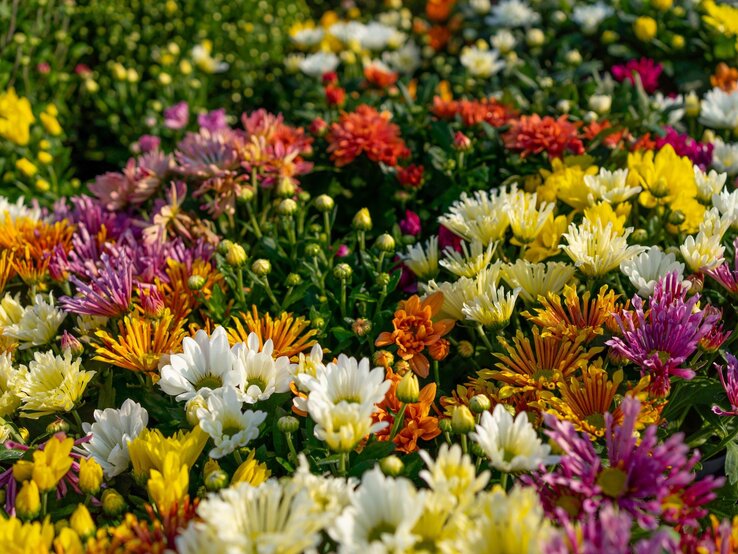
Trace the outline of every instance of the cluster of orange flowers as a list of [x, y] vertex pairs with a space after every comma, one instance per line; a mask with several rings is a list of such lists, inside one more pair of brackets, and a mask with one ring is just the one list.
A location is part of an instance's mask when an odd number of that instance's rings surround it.
[[437, 118], [449, 120], [460, 118], [464, 125], [471, 126], [484, 122], [494, 127], [500, 127], [510, 122], [517, 114], [515, 110], [493, 98], [488, 98], [476, 100], [444, 98], [443, 96], [436, 96], [433, 101], [432, 112]]
[[539, 154], [546, 152], [550, 158], [560, 158], [566, 153], [580, 155], [584, 153], [584, 146], [579, 136], [578, 124], [570, 122], [565, 114], [557, 118], [549, 116], [540, 117], [537, 113], [529, 116], [523, 116], [512, 122], [512, 126], [502, 137], [506, 148], [519, 152], [523, 158], [533, 154]]
[[717, 66], [714, 74], [710, 78], [710, 82], [713, 87], [718, 87], [727, 92], [731, 92], [738, 89], [738, 69], [730, 67], [726, 63], [722, 62]]

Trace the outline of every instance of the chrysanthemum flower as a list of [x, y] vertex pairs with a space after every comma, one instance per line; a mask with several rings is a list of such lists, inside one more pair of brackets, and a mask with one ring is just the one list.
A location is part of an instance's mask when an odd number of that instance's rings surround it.
[[208, 440], [208, 434], [197, 425], [190, 432], [180, 431], [169, 437], [165, 437], [159, 429], [151, 429], [143, 428], [137, 436], [128, 442], [128, 451], [133, 468], [133, 474], [136, 479], [143, 482], [147, 480], [152, 469], [162, 472], [167, 453], [173, 452], [178, 454], [181, 462], [189, 467], [193, 467]]
[[463, 241], [461, 243], [461, 252], [449, 247], [444, 250], [444, 259], [440, 260], [439, 264], [446, 269], [457, 276], [470, 278], [474, 277], [486, 268], [490, 264], [497, 243], [491, 243], [485, 248], [480, 241], [472, 241], [470, 245]]
[[519, 152], [522, 158], [535, 154], [540, 154], [544, 152], [551, 158], [562, 157], [566, 152], [578, 155], [584, 154], [584, 146], [578, 135], [578, 129], [577, 125], [568, 121], [567, 115], [563, 115], [556, 119], [550, 116], [541, 117], [537, 114], [520, 116], [517, 121], [513, 121], [511, 127], [502, 137], [506, 148]]
[[544, 297], [548, 294], [559, 295], [563, 289], [574, 277], [575, 269], [570, 265], [561, 262], [533, 263], [518, 258], [515, 263], [502, 266], [501, 271], [502, 279], [512, 288], [520, 289], [520, 295], [526, 303], [531, 304], [537, 302], [539, 295]]
[[471, 320], [484, 327], [492, 329], [499, 329], [507, 325], [511, 317], [520, 289], [516, 288], [510, 291], [501, 286], [499, 287], [491, 287], [484, 292], [478, 294], [463, 306], [462, 311], [467, 320]]
[[34, 297], [33, 304], [24, 308], [20, 318], [2, 329], [4, 335], [18, 341], [21, 350], [50, 343], [55, 337], [60, 326], [66, 317], [66, 313], [55, 306], [53, 295], [46, 296], [38, 294]]
[[638, 77], [645, 91], [649, 93], [655, 92], [658, 87], [658, 80], [663, 70], [663, 66], [651, 59], [645, 57], [638, 60], [634, 59], [629, 60], [626, 64], [613, 66], [611, 70], [615, 79], [622, 82], [626, 80], [634, 85]]
[[84, 432], [91, 435], [91, 439], [83, 444], [84, 450], [90, 454], [102, 468], [107, 477], [113, 477], [127, 470], [130, 463], [128, 448], [129, 442], [136, 438], [148, 424], [148, 412], [141, 405], [129, 398], [124, 401], [120, 409], [108, 408], [104, 410], [95, 410], [94, 415], [95, 422], [91, 424], [84, 422], [83, 427]]
[[188, 495], [189, 475], [189, 469], [187, 465], [183, 464], [178, 453], [170, 451], [166, 453], [161, 471], [156, 469], [150, 470], [150, 477], [147, 483], [147, 492], [160, 513], [168, 513], [172, 507], [181, 504]]
[[401, 136], [399, 127], [390, 122], [390, 114], [386, 112], [380, 113], [370, 106], [362, 104], [354, 112], [341, 114], [339, 121], [331, 125], [327, 138], [329, 144], [328, 149], [332, 159], [338, 167], [347, 165], [363, 154], [371, 161], [394, 167], [398, 165], [398, 160], [407, 157], [410, 153]]
[[510, 193], [505, 189], [498, 189], [490, 191], [476, 191], [471, 197], [464, 192], [459, 199], [450, 206], [446, 214], [438, 218], [439, 222], [454, 233], [468, 241], [479, 241], [485, 246], [502, 239], [510, 223], [510, 219], [507, 204], [508, 197], [516, 191], [514, 187]]
[[89, 191], [109, 210], [119, 210], [130, 204], [142, 204], [155, 193], [161, 183], [160, 176], [153, 170], [140, 163], [140, 161], [132, 158], [128, 162], [122, 172], [108, 172], [97, 177], [94, 182], [89, 184]]
[[561, 245], [562, 248], [580, 270], [586, 275], [592, 277], [600, 277], [617, 268], [624, 261], [628, 260], [644, 251], [644, 247], [633, 245], [628, 245], [627, 240], [633, 229], [628, 227], [622, 234], [615, 231], [611, 222], [604, 226], [600, 223], [585, 219], [580, 225], [570, 224], [568, 231], [563, 236], [568, 242]]
[[733, 294], [738, 294], [738, 238], [733, 243], [736, 253], [732, 270], [726, 262], [705, 271], [705, 274], [716, 280], [724, 289]]
[[597, 175], [584, 175], [584, 182], [591, 196], [592, 202], [603, 200], [609, 203], [614, 204], [622, 203], [641, 191], [643, 187], [637, 186], [631, 186], [627, 183], [628, 169], [623, 169], [611, 171], [601, 167]]
[[0, 417], [5, 417], [13, 415], [21, 403], [21, 392], [20, 388], [24, 380], [24, 371], [13, 368], [12, 361], [10, 354], [6, 353], [0, 353]]
[[45, 353], [38, 352], [34, 353], [34, 360], [30, 362], [28, 368], [21, 366], [22, 377], [19, 386], [19, 394], [22, 403], [21, 410], [26, 417], [36, 419], [42, 416], [60, 412], [67, 412], [73, 409], [82, 396], [90, 380], [97, 372], [81, 370], [81, 358], [73, 359], [70, 351], [65, 351], [62, 356], [54, 355], [53, 350]]
[[291, 377], [289, 360], [285, 355], [275, 359], [273, 355], [273, 344], [270, 338], [262, 346], [256, 333], [251, 332], [248, 337], [247, 341], [235, 345], [232, 350], [233, 356], [233, 368], [237, 375], [236, 382], [242, 399], [249, 404], [268, 399], [272, 394], [286, 392], [289, 388]]
[[225, 386], [236, 386], [240, 380], [239, 372], [234, 369], [234, 361], [224, 327], [217, 326], [209, 338], [205, 331], [199, 330], [193, 338], [185, 337], [182, 344], [183, 353], [171, 355], [168, 364], [161, 368], [161, 378], [158, 382], [158, 386], [167, 394], [175, 396], [178, 401], [186, 401], [199, 394], [206, 398], [211, 393]]
[[531, 194], [523, 191], [516, 191], [507, 197], [507, 207], [510, 221], [510, 225], [515, 241], [521, 244], [526, 245], [534, 241], [540, 232], [549, 217], [553, 212], [555, 204], [547, 202], [538, 202], [538, 198], [535, 193]]
[[716, 369], [728, 399], [730, 406], [730, 410], [725, 410], [716, 405], [713, 406], [712, 410], [715, 414], [724, 416], [731, 415], [738, 415], [738, 359], [730, 353], [726, 353], [727, 365], [724, 367], [715, 363]]
[[274, 346], [273, 354], [275, 358], [286, 356], [291, 359], [298, 354], [314, 346], [316, 342], [313, 337], [317, 334], [317, 330], [309, 328], [310, 322], [303, 317], [284, 312], [274, 319], [269, 313], [259, 315], [257, 307], [253, 304], [251, 312], [243, 312], [238, 316], [233, 317], [233, 327], [228, 329], [228, 338], [231, 345], [248, 341], [250, 333], [255, 333], [259, 341], [260, 349], [266, 341], [271, 340]]
[[434, 278], [438, 274], [439, 268], [438, 238], [433, 236], [424, 244], [416, 244], [408, 246], [406, 253], [398, 255], [403, 263], [421, 280], [429, 280]]
[[122, 255], [113, 260], [105, 253], [101, 255], [96, 275], [91, 275], [88, 283], [73, 275], [69, 279], [75, 286], [77, 290], [75, 297], [63, 297], [60, 301], [62, 305], [67, 311], [77, 314], [103, 316], [111, 318], [125, 314], [130, 310], [133, 287], [133, 265], [126, 255]]
[[393, 321], [394, 331], [380, 333], [374, 344], [381, 347], [393, 344], [397, 346], [397, 353], [401, 358], [409, 363], [414, 372], [423, 377], [428, 375], [430, 364], [423, 351], [438, 341], [450, 331], [455, 323], [451, 320], [433, 321], [433, 317], [438, 313], [443, 304], [443, 293], [434, 293], [421, 301], [418, 296], [413, 296], [409, 299], [400, 302]]
[[[681, 278], [684, 271], [684, 264], [676, 261], [674, 253], [664, 253], [659, 246], [652, 246], [648, 250], [629, 260], [621, 262], [620, 269], [629, 279], [636, 288], [639, 296], [645, 298], [653, 294], [656, 283], [668, 274], [674, 272]], [[690, 287], [689, 281], [682, 281], [683, 285]]]
[[634, 311], [625, 311], [621, 314], [614, 314], [623, 336], [610, 339], [607, 344], [638, 366], [642, 374], [651, 376], [651, 392], [659, 396], [668, 394], [670, 387], [670, 377], [675, 376], [691, 380], [696, 373], [686, 365], [687, 360], [697, 349], [700, 339], [709, 333], [720, 318], [720, 314], [695, 308], [701, 296], [696, 294], [687, 299], [688, 288], [684, 286], [676, 273], [670, 273], [656, 284], [654, 294], [649, 300], [648, 310], [644, 309], [643, 300], [636, 295], [632, 300]]
[[433, 100], [432, 114], [441, 119], [452, 120], [458, 117], [465, 126], [473, 126], [484, 122], [493, 127], [500, 127], [504, 125], [517, 114], [514, 108], [507, 106], [494, 98], [485, 98], [478, 100], [461, 99], [457, 100], [445, 100], [436, 95]]

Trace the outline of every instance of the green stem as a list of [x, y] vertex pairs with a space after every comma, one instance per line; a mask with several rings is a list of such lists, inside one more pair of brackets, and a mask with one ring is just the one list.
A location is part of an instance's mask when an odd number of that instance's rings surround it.
[[437, 386], [437, 390], [440, 391], [440, 378], [439, 363], [437, 360], [433, 360], [432, 364], [433, 368], [434, 379], [435, 381]]
[[340, 305], [340, 309], [341, 317], [344, 318], [346, 317], [346, 301], [347, 285], [346, 280], [342, 279], [341, 280]]
[[237, 449], [233, 451], [233, 453], [239, 467], [243, 462], [243, 460], [241, 455], [239, 451], [239, 449]]
[[293, 441], [292, 437], [292, 433], [286, 433], [286, 439], [291, 456], [293, 459], [293, 461], [297, 461], [298, 457]]
[[468, 435], [465, 434], [461, 435], [461, 444], [463, 453], [466, 454], [468, 453], [468, 443], [467, 436]]
[[75, 408], [71, 410], [78, 430], [81, 437], [84, 434], [83, 429], [82, 421], [81, 418], [78, 413], [76, 408]]
[[480, 323], [477, 327], [478, 334], [479, 334], [483, 342], [489, 351], [491, 353], [494, 349], [485, 332], [483, 327]]
[[346, 470], [347, 460], [348, 454], [345, 452], [341, 452], [339, 458], [338, 463], [338, 467], [339, 475], [344, 476], [345, 476], [347, 472]]
[[406, 403], [402, 403], [401, 407], [395, 418], [391, 432], [389, 440], [393, 441], [403, 422], [406, 409], [407, 405]]
[[505, 490], [507, 490], [508, 473], [504, 472], [501, 473], [500, 482], [500, 486]]

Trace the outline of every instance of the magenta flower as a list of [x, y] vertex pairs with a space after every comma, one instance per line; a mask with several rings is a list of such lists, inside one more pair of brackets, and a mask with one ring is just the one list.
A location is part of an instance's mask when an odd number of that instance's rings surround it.
[[734, 295], [738, 295], [738, 238], [734, 240], [733, 245], [735, 249], [735, 256], [733, 266], [731, 270], [727, 261], [715, 268], [705, 271], [706, 274], [717, 281], [721, 286]]
[[198, 117], [198, 123], [200, 127], [212, 132], [227, 129], [228, 126], [225, 109], [217, 109], [204, 114], [200, 114]]
[[617, 65], [612, 67], [611, 71], [616, 80], [622, 82], [626, 80], [635, 85], [637, 74], [645, 91], [649, 93], [655, 92], [658, 87], [658, 80], [663, 70], [663, 66], [651, 59], [645, 57], [638, 60], [633, 59], [622, 65]]
[[164, 110], [164, 124], [168, 129], [178, 130], [183, 128], [188, 124], [189, 118], [189, 107], [187, 102], [182, 101]]
[[214, 132], [203, 128], [197, 133], [188, 133], [185, 137], [177, 146], [176, 156], [179, 171], [184, 175], [207, 179], [211, 177], [218, 176], [229, 170], [234, 169], [238, 164], [238, 155], [236, 137], [234, 133], [227, 130]]
[[60, 299], [61, 304], [67, 311], [77, 314], [111, 317], [116, 317], [127, 313], [130, 308], [133, 286], [133, 265], [126, 256], [120, 256], [112, 260], [108, 254], [102, 254], [100, 258], [100, 264], [97, 275], [93, 275], [87, 284], [75, 276], [70, 276], [70, 281], [76, 286], [77, 290], [75, 297], [64, 297]]
[[438, 234], [439, 250], [443, 251], [450, 247], [455, 251], [460, 252], [462, 239], [447, 228], [441, 224]]
[[714, 145], [711, 143], [703, 143], [694, 139], [687, 134], [678, 133], [674, 128], [668, 126], [665, 128], [666, 134], [662, 137], [655, 138], [655, 147], [660, 150], [666, 145], [671, 145], [677, 155], [687, 157], [696, 165], [704, 170], [710, 166], [712, 162]]
[[161, 140], [158, 136], [145, 134], [141, 136], [137, 142], [139, 148], [141, 152], [145, 153], [153, 151], [158, 150], [160, 146]]
[[721, 317], [715, 311], [695, 309], [701, 295], [696, 294], [686, 299], [688, 289], [683, 285], [677, 274], [673, 272], [660, 279], [650, 300], [648, 310], [644, 310], [642, 299], [636, 295], [631, 301], [635, 310], [614, 315], [622, 333], [622, 338], [616, 337], [606, 341], [617, 353], [639, 366], [642, 374], [651, 376], [650, 392], [659, 396], [665, 396], [670, 390], [670, 378], [674, 376], [689, 380], [696, 374], [693, 370], [685, 366], [687, 360], [696, 350], [701, 339], [710, 333]]
[[727, 365], [725, 367], [718, 364], [714, 364], [728, 399], [731, 407], [729, 411], [724, 410], [715, 404], [712, 408], [713, 413], [723, 416], [731, 415], [732, 416], [738, 415], [738, 359], [730, 353], [726, 353]]
[[420, 234], [421, 230], [421, 221], [419, 216], [414, 212], [410, 210], [406, 210], [404, 219], [400, 221], [399, 226], [403, 234], [406, 235], [416, 236]]
[[159, 176], [151, 169], [138, 164], [136, 159], [130, 159], [126, 165], [122, 173], [114, 172], [107, 172], [97, 177], [88, 187], [91, 193], [109, 210], [118, 210], [125, 207], [129, 204], [141, 204], [154, 195], [161, 182]]

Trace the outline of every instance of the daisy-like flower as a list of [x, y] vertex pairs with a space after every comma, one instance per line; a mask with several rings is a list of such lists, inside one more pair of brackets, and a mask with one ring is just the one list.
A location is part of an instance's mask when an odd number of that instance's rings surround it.
[[702, 100], [699, 120], [704, 126], [716, 129], [735, 129], [738, 125], [738, 91], [727, 92], [717, 87], [715, 87], [706, 94]]
[[[652, 246], [648, 250], [629, 260], [620, 263], [620, 269], [629, 279], [636, 289], [639, 296], [646, 298], [652, 295], [657, 282], [668, 274], [674, 272], [682, 279], [684, 271], [684, 264], [676, 261], [674, 253], [664, 253], [659, 246]], [[689, 288], [690, 282], [683, 279], [682, 284]]]
[[725, 172], [732, 176], [738, 174], [738, 143], [726, 143], [719, 138], [716, 138], [713, 144], [713, 150], [712, 167], [719, 172]]
[[502, 279], [511, 287], [515, 289], [520, 289], [520, 295], [526, 303], [536, 303], [539, 296], [545, 296], [549, 294], [560, 294], [564, 286], [574, 278], [575, 268], [570, 265], [561, 262], [533, 263], [518, 258], [515, 264], [502, 265], [501, 272]]
[[590, 205], [602, 200], [612, 204], [617, 204], [627, 200], [641, 191], [643, 187], [637, 186], [629, 186], [628, 181], [628, 169], [622, 169], [611, 171], [604, 168], [600, 168], [598, 175], [584, 175], [584, 182], [589, 192], [589, 199]]
[[4, 335], [20, 342], [20, 349], [26, 349], [36, 346], [40, 346], [50, 343], [56, 336], [59, 328], [67, 314], [55, 306], [53, 295], [49, 293], [48, 297], [38, 294], [34, 297], [32, 305], [25, 307], [19, 320], [3, 329]]
[[23, 376], [20, 385], [21, 410], [26, 417], [36, 419], [42, 416], [60, 412], [67, 412], [73, 409], [82, 396], [91, 378], [95, 375], [96, 371], [85, 371], [81, 369], [81, 357], [73, 360], [71, 352], [67, 349], [62, 356], [54, 355], [53, 350], [45, 353], [36, 352], [28, 367], [20, 366]]
[[475, 46], [467, 46], [462, 50], [460, 58], [460, 63], [468, 70], [471, 75], [481, 78], [488, 78], [497, 73], [504, 68], [505, 64], [504, 60], [500, 59], [499, 52], [493, 49], [481, 49]]
[[528, 414], [521, 412], [514, 419], [501, 403], [497, 405], [492, 413], [484, 412], [475, 433], [470, 433], [469, 437], [481, 447], [489, 460], [491, 466], [506, 473], [521, 471], [530, 471], [542, 464], [549, 465], [558, 462], [558, 456], [550, 456], [551, 447], [542, 443], [535, 430], [528, 420]]
[[261, 347], [257, 333], [250, 333], [246, 342], [237, 344], [233, 347], [232, 351], [234, 358], [234, 368], [238, 376], [237, 380], [240, 393], [244, 401], [251, 404], [268, 399], [273, 393], [282, 393], [288, 391], [291, 378], [289, 357], [281, 356], [275, 360], [273, 356], [274, 347], [271, 339], [266, 341]]
[[563, 237], [567, 240], [567, 244], [562, 244], [561, 247], [584, 274], [591, 277], [600, 277], [617, 268], [624, 261], [628, 260], [644, 251], [645, 247], [634, 245], [628, 245], [627, 238], [632, 232], [633, 228], [626, 228], [622, 234], [616, 232], [611, 222], [604, 226], [600, 223], [594, 223], [586, 219], [579, 225], [572, 223]]
[[696, 308], [701, 296], [696, 293], [687, 299], [688, 288], [682, 284], [681, 279], [675, 271], [658, 280], [646, 311], [642, 298], [634, 296], [632, 300], [633, 311], [625, 311], [614, 316], [621, 330], [621, 336], [612, 338], [606, 343], [627, 359], [639, 366], [643, 375], [651, 375], [650, 391], [657, 396], [665, 396], [670, 388], [670, 377], [674, 376], [689, 380], [693, 378], [696, 372], [685, 364], [689, 357], [696, 351], [700, 340], [710, 332], [721, 317], [719, 312]]
[[384, 62], [395, 71], [406, 74], [411, 74], [420, 66], [421, 60], [421, 51], [414, 41], [410, 40], [405, 43], [402, 47], [394, 51], [385, 52], [382, 57]]
[[585, 34], [592, 34], [596, 32], [601, 22], [612, 15], [614, 11], [612, 7], [602, 2], [596, 2], [595, 4], [589, 5], [577, 5], [572, 12], [572, 20], [579, 25]]
[[39, 205], [35, 202], [30, 206], [26, 206], [24, 197], [19, 197], [14, 203], [4, 196], [0, 198], [0, 224], [4, 223], [8, 220], [14, 222], [20, 219], [26, 219], [37, 222], [42, 219], [42, 211]]
[[141, 433], [148, 423], [148, 411], [130, 398], [124, 401], [120, 409], [108, 408], [104, 410], [95, 410], [94, 415], [95, 422], [91, 424], [84, 422], [83, 427], [84, 432], [92, 436], [90, 440], [82, 444], [82, 448], [94, 458], [102, 468], [107, 477], [111, 478], [122, 473], [127, 470], [130, 464], [130, 457], [128, 451], [128, 444]]
[[696, 273], [709, 270], [714, 269], [723, 263], [725, 247], [721, 243], [721, 235], [709, 235], [701, 230], [696, 236], [692, 235], [688, 236], [680, 247], [680, 250], [685, 261], [690, 270]]
[[307, 56], [299, 62], [299, 70], [311, 77], [319, 78], [326, 73], [333, 72], [339, 64], [339, 60], [337, 56], [330, 52], [318, 52]]
[[412, 531], [422, 512], [424, 503], [424, 492], [418, 492], [410, 481], [404, 478], [392, 478], [384, 476], [377, 466], [363, 475], [361, 486], [351, 499], [351, 503], [328, 530], [331, 537], [338, 542], [342, 553], [377, 552], [409, 552], [418, 540]]
[[722, 218], [729, 222], [732, 228], [735, 229], [738, 227], [738, 191], [732, 191], [722, 190], [722, 191], [712, 196], [712, 203], [715, 208], [717, 208]]
[[168, 364], [161, 368], [161, 378], [157, 385], [167, 394], [174, 397], [179, 401], [188, 401], [198, 394], [206, 398], [213, 392], [225, 386], [237, 386], [240, 381], [240, 374], [234, 367], [234, 358], [232, 354], [225, 329], [217, 325], [210, 338], [204, 330], [199, 330], [193, 338], [185, 337], [182, 344], [183, 353], [171, 355]]
[[353, 451], [357, 444], [370, 434], [374, 434], [388, 426], [387, 422], [373, 422], [371, 415], [373, 409], [357, 403], [341, 402], [337, 404], [332, 404], [324, 401], [318, 397], [312, 399], [308, 396], [307, 408], [310, 416], [316, 424], [314, 431], [315, 436], [326, 443], [330, 450], [340, 453], [347, 453]]
[[433, 236], [424, 244], [419, 244], [409, 245], [405, 253], [398, 255], [404, 264], [421, 280], [426, 281], [434, 278], [439, 273], [439, 257], [438, 240], [437, 236]]
[[512, 27], [526, 27], [534, 25], [540, 22], [540, 15], [531, 8], [528, 3], [521, 0], [504, 0], [492, 7], [490, 15], [486, 18], [486, 22], [490, 25], [497, 27], [509, 28]]
[[325, 33], [324, 33], [323, 29], [314, 27], [305, 27], [290, 33], [290, 39], [300, 48], [308, 48], [318, 44], [323, 38]]
[[475, 467], [468, 454], [463, 454], [459, 444], [450, 445], [443, 443], [434, 460], [426, 451], [420, 451], [420, 455], [428, 468], [419, 472], [419, 477], [424, 480], [433, 491], [446, 497], [451, 496], [454, 500], [456, 505], [461, 507], [466, 506], [473, 501], [476, 494], [485, 488], [490, 476], [486, 471], [477, 476]]
[[555, 207], [554, 203], [544, 202], [538, 203], [536, 193], [527, 193], [523, 191], [516, 191], [507, 197], [507, 205], [512, 233], [515, 239], [522, 244], [528, 244], [534, 241], [546, 222]]
[[485, 327], [492, 329], [499, 329], [507, 325], [511, 317], [516, 301], [521, 289], [517, 287], [511, 291], [501, 287], [492, 287], [485, 291], [475, 296], [471, 301], [464, 304], [462, 311], [466, 319], [473, 321]]
[[214, 440], [214, 447], [209, 454], [211, 458], [219, 459], [244, 446], [259, 436], [259, 426], [263, 423], [267, 416], [266, 412], [249, 410], [242, 412], [242, 402], [238, 399], [239, 394], [234, 387], [224, 387], [217, 393], [211, 394], [207, 400], [207, 407], [196, 410], [200, 428]]
[[727, 173], [719, 173], [713, 169], [707, 173], [702, 171], [699, 166], [695, 165], [694, 170], [695, 182], [697, 189], [696, 197], [702, 204], [708, 204], [712, 202], [715, 195], [719, 195], [724, 188], [727, 177]]
[[12, 361], [10, 353], [0, 353], [0, 417], [4, 418], [13, 415], [21, 403], [20, 389], [23, 379], [23, 372], [13, 368]]
[[491, 191], [476, 191], [472, 197], [464, 192], [459, 199], [451, 205], [447, 213], [439, 218], [439, 222], [454, 233], [468, 241], [477, 240], [485, 246], [502, 239], [510, 223], [507, 205], [507, 197], [517, 190], [513, 187], [512, 192], [508, 193], [506, 189], [498, 189]]
[[714, 364], [728, 399], [730, 405], [730, 409], [726, 411], [715, 404], [712, 408], [713, 413], [723, 416], [734, 415], [738, 415], [738, 359], [730, 353], [726, 353], [727, 366], [724, 367], [718, 364]]
[[450, 246], [444, 250], [444, 258], [438, 263], [442, 266], [457, 276], [470, 278], [474, 277], [486, 268], [490, 263], [497, 243], [491, 243], [485, 248], [481, 242], [477, 241], [472, 241], [470, 245], [464, 241], [461, 241], [461, 253]]
[[272, 354], [275, 358], [286, 356], [291, 359], [299, 353], [310, 348], [316, 344], [314, 337], [318, 332], [314, 329], [310, 329], [310, 321], [302, 316], [296, 316], [288, 312], [282, 312], [279, 316], [274, 318], [268, 313], [259, 314], [257, 307], [253, 304], [251, 312], [243, 312], [239, 315], [233, 317], [233, 328], [228, 329], [228, 336], [231, 347], [240, 342], [247, 342], [250, 333], [256, 333], [259, 340], [259, 344], [263, 346], [266, 341], [272, 340], [274, 347]]

